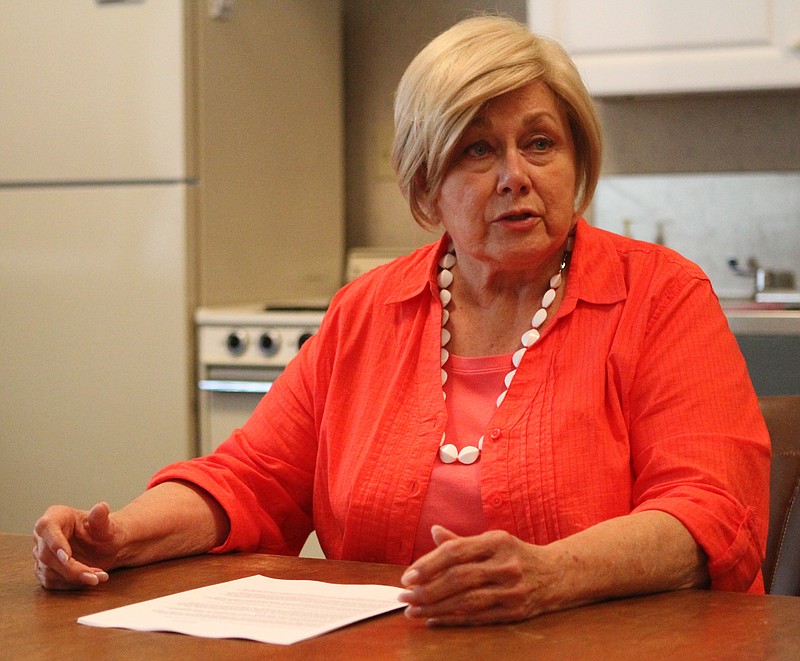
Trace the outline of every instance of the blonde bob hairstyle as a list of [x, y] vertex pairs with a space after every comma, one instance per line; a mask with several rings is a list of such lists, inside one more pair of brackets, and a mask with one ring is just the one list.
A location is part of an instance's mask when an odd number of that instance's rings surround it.
[[452, 153], [463, 132], [487, 101], [536, 81], [542, 81], [553, 91], [559, 105], [566, 111], [576, 150], [577, 183], [574, 193], [574, 206], [578, 214], [583, 213], [590, 203], [597, 183], [602, 157], [602, 138], [594, 104], [574, 64], [563, 48], [551, 40], [533, 34], [523, 25], [511, 19], [495, 16], [481, 16], [461, 21], [434, 39], [414, 58], [401, 79], [395, 97], [395, 135], [392, 153], [392, 165], [402, 192], [407, 199], [414, 218], [422, 227], [433, 229], [438, 223], [430, 215], [426, 201], [436, 199], [452, 157]]

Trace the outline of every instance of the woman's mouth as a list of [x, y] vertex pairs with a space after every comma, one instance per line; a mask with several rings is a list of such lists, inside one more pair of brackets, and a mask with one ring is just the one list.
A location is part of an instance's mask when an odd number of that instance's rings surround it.
[[516, 214], [511, 214], [503, 217], [502, 220], [511, 221], [517, 221], [526, 220], [532, 218], [534, 214], [527, 212], [524, 212]]
[[497, 222], [518, 223], [526, 221], [533, 221], [539, 219], [539, 215], [530, 210], [522, 210], [505, 214], [498, 217]]

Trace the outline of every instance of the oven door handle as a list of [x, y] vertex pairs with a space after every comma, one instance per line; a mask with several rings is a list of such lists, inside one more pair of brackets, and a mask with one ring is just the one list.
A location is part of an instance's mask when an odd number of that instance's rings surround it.
[[223, 393], [257, 393], [264, 394], [268, 392], [272, 386], [272, 382], [268, 381], [236, 380], [217, 380], [207, 379], [198, 381], [198, 387], [201, 391]]

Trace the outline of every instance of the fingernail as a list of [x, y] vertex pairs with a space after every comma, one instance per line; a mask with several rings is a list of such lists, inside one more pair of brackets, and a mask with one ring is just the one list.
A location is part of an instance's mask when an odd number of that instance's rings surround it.
[[84, 572], [82, 575], [83, 581], [91, 585], [98, 585], [100, 581], [99, 577], [95, 573], [89, 572]]
[[57, 557], [61, 563], [65, 565], [68, 564], [69, 558], [68, 554], [62, 549], [58, 549], [56, 553]]
[[398, 594], [398, 601], [405, 603], [410, 603], [413, 599], [414, 595], [413, 591], [409, 590], [406, 590]]
[[104, 582], [108, 581], [109, 577], [108, 573], [104, 571], [100, 571], [95, 573], [95, 576], [98, 578], [99, 582]]
[[403, 575], [401, 579], [401, 584], [404, 586], [409, 586], [415, 584], [419, 579], [419, 572], [415, 569], [408, 569]]
[[412, 606], [410, 605], [404, 609], [404, 615], [409, 618], [417, 618], [421, 615], [422, 611], [421, 607], [417, 606]]

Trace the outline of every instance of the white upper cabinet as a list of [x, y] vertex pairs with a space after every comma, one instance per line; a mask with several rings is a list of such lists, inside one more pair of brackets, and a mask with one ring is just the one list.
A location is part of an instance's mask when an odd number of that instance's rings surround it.
[[527, 0], [528, 22], [534, 32], [554, 37], [571, 53], [592, 95], [596, 96], [737, 90], [800, 88], [800, 0], [602, 0]]

